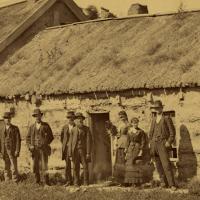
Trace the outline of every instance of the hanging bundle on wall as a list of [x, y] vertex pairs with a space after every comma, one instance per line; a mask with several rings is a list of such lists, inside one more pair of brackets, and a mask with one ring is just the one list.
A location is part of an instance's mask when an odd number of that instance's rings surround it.
[[36, 103], [36, 95], [35, 94], [31, 96], [31, 103], [34, 104]]
[[13, 101], [16, 106], [18, 103], [18, 98], [15, 96], [13, 96]]
[[151, 103], [153, 102], [153, 96], [152, 92], [151, 92], [147, 94], [147, 101]]
[[116, 96], [117, 100], [119, 106], [122, 106], [122, 102], [121, 97], [122, 96], [118, 95]]
[[12, 100], [12, 95], [11, 97], [10, 95], [6, 97], [6, 103], [12, 103], [13, 99]]
[[94, 93], [95, 100], [98, 100], [98, 98], [95, 92]]
[[65, 105], [63, 106], [66, 111], [67, 109], [67, 101], [65, 100], [63, 104]]
[[184, 101], [184, 94], [182, 90], [182, 88], [181, 86], [178, 96], [179, 94], [179, 101]]
[[106, 96], [109, 101], [110, 99], [108, 92], [106, 90]]
[[10, 113], [12, 117], [14, 117], [16, 113], [15, 107], [13, 106], [11, 106], [10, 109]]
[[27, 93], [24, 97], [26, 101], [30, 101], [31, 99], [31, 97], [29, 93]]
[[42, 103], [42, 96], [40, 95], [33, 94], [31, 98], [31, 103], [36, 105], [36, 107], [40, 107]]

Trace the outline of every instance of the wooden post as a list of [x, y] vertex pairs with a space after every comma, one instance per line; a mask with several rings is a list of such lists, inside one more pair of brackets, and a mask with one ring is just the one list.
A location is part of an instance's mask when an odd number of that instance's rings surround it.
[[112, 177], [114, 177], [114, 167], [116, 158], [116, 154], [115, 150], [116, 152], [115, 147], [115, 136], [113, 135], [111, 130], [108, 130], [108, 132], [110, 136], [111, 151], [111, 155], [112, 169]]

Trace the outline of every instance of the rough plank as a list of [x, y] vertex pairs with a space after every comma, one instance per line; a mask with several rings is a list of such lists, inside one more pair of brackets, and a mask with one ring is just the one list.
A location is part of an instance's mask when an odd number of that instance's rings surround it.
[[0, 3], [0, 9], [3, 8], [10, 6], [16, 5], [17, 4], [26, 2], [28, 0], [6, 0], [1, 2]]

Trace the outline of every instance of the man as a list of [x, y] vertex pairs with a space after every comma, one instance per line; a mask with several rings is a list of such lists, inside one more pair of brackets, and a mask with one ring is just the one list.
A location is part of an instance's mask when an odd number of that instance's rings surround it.
[[88, 162], [90, 162], [91, 158], [91, 134], [89, 128], [83, 124], [85, 118], [82, 113], [76, 113], [76, 118], [75, 123], [76, 121], [76, 125], [72, 130], [72, 134], [70, 135], [69, 146], [69, 155], [70, 159], [72, 159], [74, 167], [74, 184], [75, 186], [79, 186], [80, 184], [80, 164], [82, 164], [83, 168], [84, 181], [84, 185], [88, 185], [89, 183], [89, 179]]
[[150, 142], [150, 150], [151, 154], [155, 160], [156, 166], [161, 179], [161, 186], [164, 187], [169, 187], [173, 190], [176, 190], [174, 178], [170, 161], [169, 156], [169, 151], [171, 148], [171, 146], [175, 139], [175, 128], [172, 121], [170, 117], [167, 117], [163, 115], [163, 106], [162, 102], [159, 100], [154, 102], [154, 105], [150, 108], [155, 112], [156, 116], [154, 116], [152, 120], [151, 125], [149, 136]]
[[18, 180], [18, 173], [17, 158], [19, 157], [21, 146], [21, 140], [19, 128], [11, 123], [11, 113], [7, 112], [5, 112], [3, 117], [4, 119], [4, 121], [0, 128], [0, 153], [2, 158], [3, 158], [5, 165], [5, 172], [4, 170], [5, 177], [5, 181], [12, 179], [15, 182], [19, 181]]
[[[35, 109], [32, 115], [35, 119], [36, 120], [34, 124], [30, 126], [28, 132], [26, 140], [28, 148], [30, 151], [32, 155], [33, 163], [33, 172], [35, 173], [36, 183], [40, 184], [44, 181], [45, 185], [49, 185], [49, 177], [47, 172], [48, 170], [48, 156], [50, 156], [51, 152], [51, 150], [50, 145], [53, 139], [53, 136], [52, 131], [48, 123], [42, 121], [42, 118], [43, 114], [39, 108]], [[41, 175], [44, 180], [41, 181]]]
[[75, 113], [73, 111], [69, 111], [67, 114], [67, 118], [68, 122], [67, 123], [62, 129], [61, 133], [62, 151], [62, 160], [65, 160], [66, 164], [65, 170], [66, 186], [71, 185], [72, 183], [71, 165], [71, 162], [69, 157], [68, 146], [70, 136], [72, 132], [72, 130], [75, 126], [75, 121], [74, 123], [75, 117]]

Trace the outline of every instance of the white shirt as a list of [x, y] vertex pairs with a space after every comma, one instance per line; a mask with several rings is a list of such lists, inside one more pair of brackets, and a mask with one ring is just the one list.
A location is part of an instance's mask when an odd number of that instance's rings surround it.
[[41, 126], [41, 123], [36, 123], [36, 129], [39, 130]]
[[6, 129], [7, 131], [10, 127], [11, 126], [6, 124]]
[[159, 123], [162, 117], [162, 115], [157, 115], [156, 120], [157, 123]]
[[70, 124], [68, 125], [69, 127], [69, 131], [71, 134], [71, 132], [74, 127], [75, 126]]

